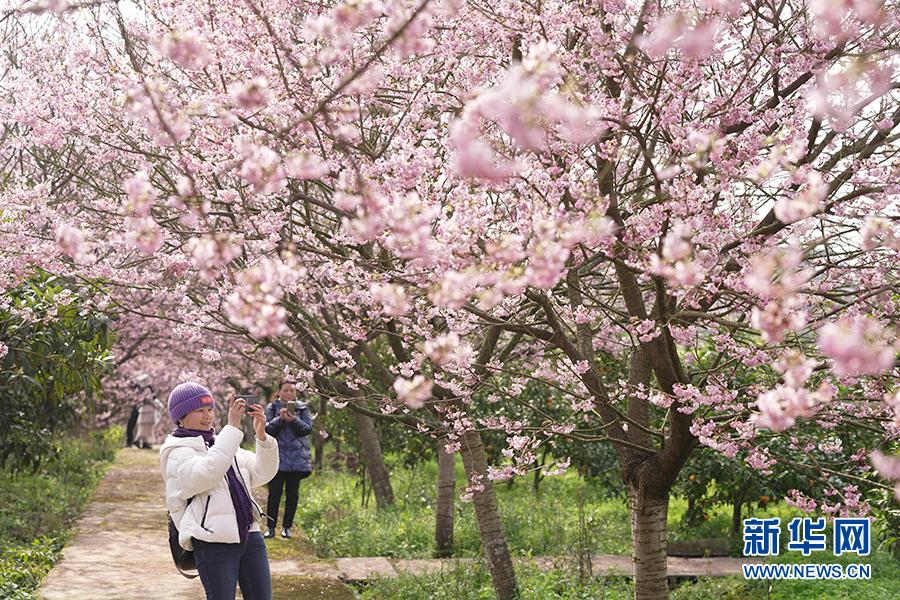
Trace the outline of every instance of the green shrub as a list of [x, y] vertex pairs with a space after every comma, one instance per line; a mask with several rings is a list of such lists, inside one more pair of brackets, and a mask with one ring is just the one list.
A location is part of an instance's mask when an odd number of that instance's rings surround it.
[[32, 598], [35, 590], [56, 561], [69, 536], [71, 527], [117, 450], [122, 445], [123, 433], [121, 428], [113, 428], [100, 432], [94, 432], [82, 438], [62, 437], [55, 444], [57, 450], [53, 459], [35, 474], [13, 474], [0, 470], [0, 598], [14, 600]]
[[0, 336], [8, 350], [0, 358], [0, 421], [0, 468], [9, 472], [24, 471], [37, 472], [57, 456], [58, 442], [64, 433], [84, 420], [84, 415], [92, 413], [99, 395], [101, 378], [112, 368], [110, 349], [113, 341], [107, 316], [92, 306], [93, 290], [39, 270], [15, 287], [0, 293]]
[[44, 577], [52, 567], [64, 545], [64, 538], [43, 536], [32, 541], [31, 545], [20, 543], [5, 544], [0, 551], [0, 598], [9, 599], [32, 598], [31, 591], [37, 588]]

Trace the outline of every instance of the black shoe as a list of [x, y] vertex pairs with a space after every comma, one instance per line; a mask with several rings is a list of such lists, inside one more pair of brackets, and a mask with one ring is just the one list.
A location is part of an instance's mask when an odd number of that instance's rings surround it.
[[290, 529], [288, 528], [284, 528], [281, 532], [281, 537], [285, 538], [286, 539], [290, 539], [291, 537]]
[[274, 529], [270, 528], [263, 536], [264, 538], [269, 539], [273, 538], [275, 537], [275, 533]]

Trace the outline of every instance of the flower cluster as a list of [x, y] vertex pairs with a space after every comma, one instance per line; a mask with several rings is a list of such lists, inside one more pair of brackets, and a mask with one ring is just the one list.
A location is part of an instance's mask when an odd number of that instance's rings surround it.
[[862, 316], [845, 316], [835, 322], [829, 322], [820, 328], [818, 336], [818, 347], [832, 362], [832, 369], [837, 376], [878, 375], [890, 369], [894, 365], [896, 335], [883, 327], [878, 321]]
[[427, 379], [421, 375], [417, 375], [411, 379], [398, 378], [394, 381], [393, 388], [397, 395], [398, 399], [412, 409], [419, 409], [423, 407], [426, 400], [431, 399], [434, 382]]

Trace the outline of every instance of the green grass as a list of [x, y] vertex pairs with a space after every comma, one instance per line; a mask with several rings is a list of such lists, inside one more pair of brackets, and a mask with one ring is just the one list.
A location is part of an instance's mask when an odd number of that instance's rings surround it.
[[[457, 566], [449, 571], [420, 576], [404, 575], [396, 578], [375, 580], [359, 590], [356, 596], [361, 600], [420, 600], [426, 597], [430, 600], [492, 600], [496, 598], [487, 569], [481, 563], [474, 565]], [[517, 569], [517, 579], [522, 599], [559, 600], [592, 600], [629, 598], [632, 593], [631, 583], [621, 578], [590, 578], [582, 581], [573, 573], [559, 568], [544, 572], [532, 566], [523, 566]]]
[[19, 474], [14, 476], [6, 471], [0, 471], [0, 598], [7, 600], [21, 600], [33, 598], [34, 592], [55, 562], [68, 538], [71, 527], [122, 442], [122, 428], [115, 428], [79, 439], [64, 439], [59, 442], [61, 450], [57, 458], [34, 474]]
[[[900, 577], [897, 562], [885, 553], [879, 552], [865, 559], [848, 559], [827, 555], [804, 557], [788, 553], [779, 558], [779, 562], [805, 562], [838, 563], [861, 562], [872, 564], [873, 578], [863, 581], [746, 581], [739, 577], [702, 578], [678, 584], [670, 593], [671, 600], [809, 600], [841, 599], [892, 600], [900, 597]], [[420, 576], [406, 575], [393, 579], [376, 580], [356, 591], [359, 600], [417, 600], [424, 597], [433, 600], [494, 600], [494, 596], [488, 572], [481, 562], [474, 566], [458, 567], [447, 572]], [[532, 566], [517, 566], [517, 576], [522, 599], [549, 600], [631, 600], [633, 593], [632, 581], [624, 578], [589, 578], [581, 581], [571, 569], [554, 569], [544, 573]]]
[[812, 554], [808, 558], [797, 552], [783, 552], [772, 562], [785, 563], [801, 563], [838, 564], [860, 563], [872, 565], [872, 578], [868, 580], [810, 580], [746, 581], [739, 577], [715, 578], [702, 578], [694, 582], [683, 584], [672, 595], [673, 600], [705, 600], [709, 598], [718, 598], [736, 600], [853, 600], [861, 598], [868, 600], [892, 600], [900, 597], [900, 564], [886, 552], [878, 551], [867, 557], [835, 557], [829, 552]]
[[900, 563], [886, 552], [880, 551], [873, 552], [871, 556], [866, 557], [846, 556], [835, 557], [830, 550], [826, 552], [818, 552], [806, 557], [797, 552], [783, 552], [772, 562], [785, 563], [808, 563], [833, 564], [837, 563], [845, 565], [852, 563], [872, 565], [872, 580], [847, 580], [833, 581], [823, 580], [801, 581], [772, 581], [772, 598], [796, 599], [800, 600], [825, 598], [838, 599], [848, 599], [865, 598], [869, 600], [893, 599], [900, 598]]
[[[315, 474], [301, 483], [298, 523], [319, 557], [382, 556], [401, 558], [431, 558], [434, 554], [436, 464], [428, 461], [415, 469], [393, 468], [391, 476], [397, 504], [384, 510], [377, 510], [373, 497], [363, 508], [361, 488], [355, 475], [331, 472]], [[604, 489], [571, 473], [559, 477], [545, 478], [536, 496], [529, 481], [515, 481], [511, 487], [504, 483], [495, 485], [500, 512], [513, 556], [565, 555], [574, 553], [580, 536], [579, 505], [583, 501], [585, 533], [594, 553], [627, 554], [631, 552], [629, 513], [624, 498], [609, 495]], [[669, 540], [674, 541], [719, 537], [729, 538], [734, 557], [740, 554], [740, 536], [730, 535], [731, 514], [729, 506], [717, 507], [709, 513], [709, 520], [698, 526], [689, 526], [681, 521], [687, 507], [686, 500], [672, 498], [669, 510]], [[472, 505], [456, 499], [455, 506], [454, 557], [481, 557], [480, 539]], [[755, 509], [756, 516], [780, 516], [783, 523], [802, 513], [781, 503], [770, 503], [767, 509]], [[458, 465], [457, 490], [465, 484], [462, 468]]]
[[[361, 504], [361, 490], [354, 475], [330, 472], [312, 476], [302, 482], [297, 519], [304, 535], [310, 540], [320, 557], [361, 556], [384, 556], [402, 558], [428, 558], [434, 555], [434, 500], [436, 480], [436, 464], [424, 463], [415, 470], [397, 468], [391, 472], [397, 505], [378, 511], [372, 498], [364, 509]], [[505, 483], [495, 487], [511, 550], [517, 556], [571, 553], [578, 532], [578, 494], [584, 496], [586, 528], [595, 538], [597, 552], [624, 553], [630, 551], [628, 511], [622, 501], [605, 498], [601, 490], [585, 483], [574, 475], [544, 480], [539, 497], [532, 494], [530, 483], [516, 482], [510, 489]], [[455, 505], [455, 557], [477, 557], [481, 555], [480, 539], [472, 505], [457, 499]], [[461, 466], [458, 473], [458, 490], [464, 483]]]

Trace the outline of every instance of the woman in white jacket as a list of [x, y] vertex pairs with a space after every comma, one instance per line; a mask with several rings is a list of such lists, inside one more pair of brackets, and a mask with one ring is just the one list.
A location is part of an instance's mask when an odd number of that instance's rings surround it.
[[[179, 542], [184, 549], [193, 550], [199, 573], [208, 600], [234, 600], [238, 583], [245, 600], [271, 600], [271, 581], [265, 545], [258, 522], [263, 513], [250, 494], [250, 489], [266, 484], [277, 473], [279, 460], [277, 442], [266, 434], [264, 413], [260, 405], [246, 406], [242, 399], [233, 400], [228, 410], [228, 424], [215, 436], [213, 430], [215, 401], [209, 390], [199, 384], [187, 382], [177, 385], [169, 395], [168, 409], [171, 419], [179, 426], [166, 440], [160, 449], [161, 468], [166, 486], [166, 505], [179, 532]], [[243, 434], [239, 426], [245, 410], [253, 418], [256, 437], [256, 453], [240, 449]]]

